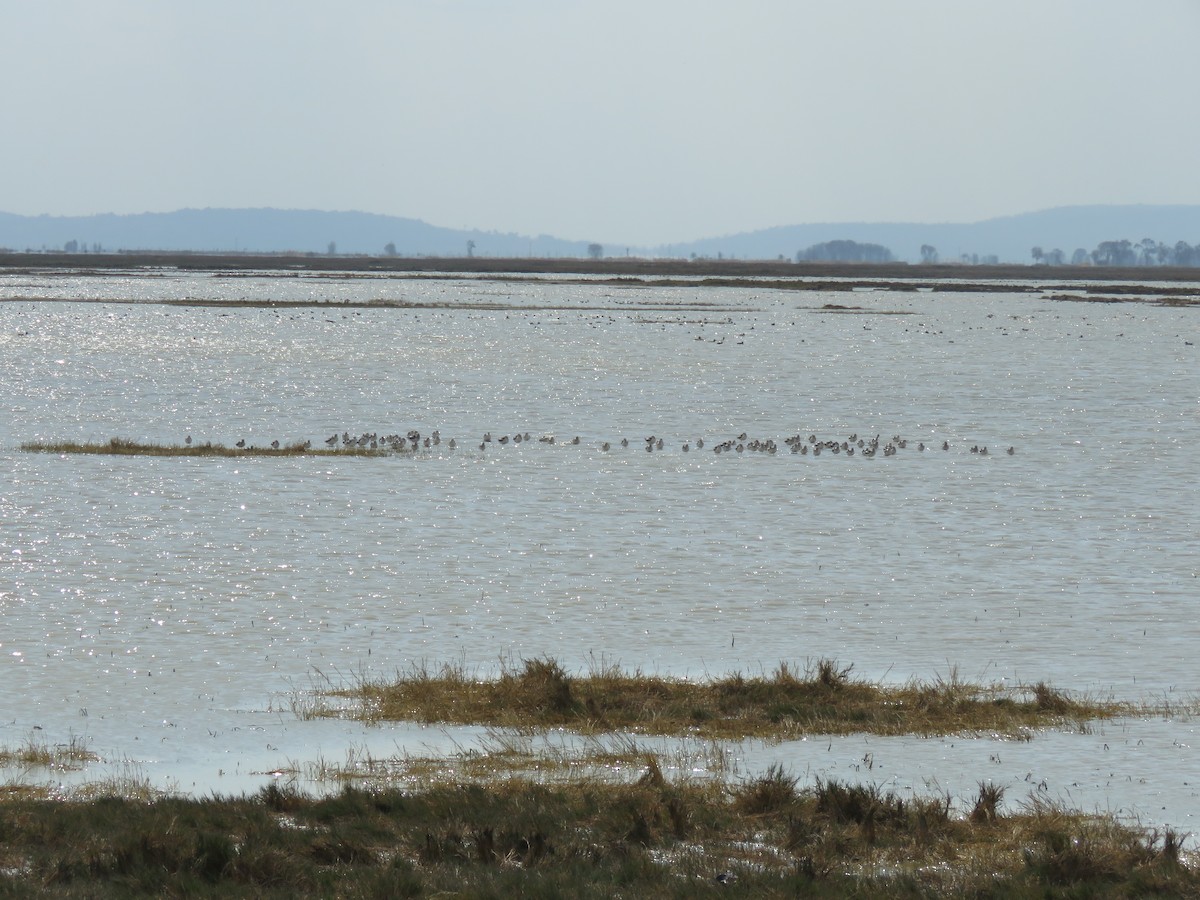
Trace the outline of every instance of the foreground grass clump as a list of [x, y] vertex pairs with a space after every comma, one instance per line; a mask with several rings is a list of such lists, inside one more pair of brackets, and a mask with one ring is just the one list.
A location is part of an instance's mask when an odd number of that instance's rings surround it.
[[738, 784], [667, 780], [652, 756], [637, 781], [614, 784], [586, 779], [544, 786], [517, 779], [485, 784], [440, 784], [417, 792], [345, 790], [335, 796], [316, 799], [275, 783], [251, 797], [136, 801], [109, 796], [86, 802], [19, 799], [0, 803], [0, 895], [106, 896], [638, 897], [946, 896], [967, 897], [1195, 896], [1200, 879], [1182, 859], [1178, 834], [1149, 832], [1035, 803], [1016, 815], [955, 816], [948, 797], [908, 798], [874, 787], [822, 781], [804, 790], [780, 768]]
[[365, 447], [312, 448], [307, 441], [275, 446], [260, 447], [251, 445], [232, 447], [210, 442], [178, 445], [160, 444], [113, 437], [108, 442], [77, 442], [71, 441], [29, 442], [19, 445], [23, 452], [73, 454], [133, 456], [187, 457], [304, 456], [381, 456], [387, 451]]
[[[585, 733], [624, 731], [663, 735], [692, 735], [710, 739], [749, 738], [784, 739], [811, 733], [942, 734], [969, 732], [1015, 734], [1034, 728], [1108, 717], [1130, 711], [1121, 705], [1077, 701], [1043, 683], [1016, 691], [949, 680], [890, 687], [850, 678], [851, 667], [824, 659], [800, 676], [783, 663], [771, 676], [751, 677], [735, 674], [713, 681], [693, 682], [607, 668], [582, 676], [571, 676], [553, 659], [524, 660], [521, 669], [504, 668], [497, 679], [471, 677], [462, 667], [446, 666], [435, 672], [420, 667], [389, 682], [364, 682], [349, 689], [330, 691], [303, 713], [310, 716], [351, 716], [371, 721], [394, 720], [486, 725], [503, 728], [569, 728]], [[335, 708], [327, 702], [334, 699], [355, 701], [353, 709]]]

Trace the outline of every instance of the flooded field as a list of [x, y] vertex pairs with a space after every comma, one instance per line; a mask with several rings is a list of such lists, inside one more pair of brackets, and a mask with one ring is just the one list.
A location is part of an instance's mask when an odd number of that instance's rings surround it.
[[[299, 720], [292, 705], [313, 689], [448, 660], [495, 672], [502, 661], [551, 655], [577, 671], [603, 662], [689, 678], [773, 670], [781, 661], [840, 660], [864, 678], [888, 682], [945, 677], [1014, 684], [1045, 681], [1067, 691], [1148, 703], [1196, 695], [1200, 401], [1197, 310], [1150, 303], [1061, 302], [1037, 285], [1013, 282], [977, 292], [832, 291], [576, 280], [135, 272], [0, 275], [0, 613], [0, 746], [84, 740], [99, 758], [77, 773], [5, 769], [7, 777], [39, 782], [141, 773], [155, 786], [196, 793], [246, 791], [321, 757], [343, 759], [350, 748], [425, 755], [470, 746], [480, 731]], [[781, 763], [805, 778], [823, 774], [965, 797], [984, 779], [1006, 786], [1013, 801], [1031, 792], [1193, 830], [1200, 817], [1194, 720], [1153, 717], [1011, 739], [837, 737], [735, 747], [741, 772]], [[21, 444], [65, 440], [324, 445], [415, 434], [418, 446], [377, 457], [138, 457], [24, 453]]]

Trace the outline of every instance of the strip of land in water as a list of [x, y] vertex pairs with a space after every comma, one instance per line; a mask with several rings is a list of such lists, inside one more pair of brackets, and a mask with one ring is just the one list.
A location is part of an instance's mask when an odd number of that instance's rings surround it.
[[[406, 435], [365, 432], [355, 437], [346, 432], [323, 440], [323, 446], [314, 447], [310, 439], [282, 444], [277, 439], [264, 447], [241, 439], [233, 447], [209, 441], [192, 442], [189, 435], [182, 444], [169, 444], [114, 437], [106, 441], [48, 440], [27, 441], [19, 445], [21, 452], [66, 455], [223, 458], [256, 457], [376, 457], [398, 455], [411, 457], [425, 450], [437, 450], [443, 446], [439, 433], [423, 438], [415, 430]], [[813, 457], [820, 456], [822, 446], [836, 456], [844, 453], [847, 458], [853, 457], [857, 448], [860, 458], [873, 458], [881, 449], [885, 457], [892, 456], [908, 446], [908, 441], [895, 436], [881, 447], [879, 437], [843, 440], [819, 440], [814, 433], [806, 443], [799, 433], [781, 440], [791, 455], [807, 456], [811, 445]], [[744, 432], [740, 437], [711, 442], [713, 453], [741, 452], [776, 454], [780, 448], [773, 438], [751, 439]], [[574, 446], [581, 444], [579, 436], [560, 441], [553, 435], [543, 435], [536, 439], [538, 444]], [[502, 448], [509, 444], [509, 435], [500, 435], [494, 442], [489, 431], [478, 446], [481, 452], [487, 447]], [[665, 439], [648, 438], [642, 445], [647, 451], [654, 449], [661, 453], [666, 446]], [[514, 434], [510, 445], [514, 448], [534, 442], [530, 435]], [[600, 452], [609, 452], [623, 441], [599, 442]], [[989, 455], [987, 446], [974, 445], [969, 452], [985, 457]], [[445, 449], [452, 452], [458, 448], [457, 438], [445, 441]], [[679, 449], [690, 453], [691, 443], [685, 440]], [[927, 449], [923, 441], [916, 448], [919, 454]], [[950, 449], [949, 441], [942, 441], [942, 452]], [[1011, 445], [1005, 453], [1014, 455], [1017, 449]], [[700, 438], [696, 443], [697, 452], [704, 446]], [[931, 439], [929, 450], [936, 448], [936, 440]], [[624, 438], [622, 450], [631, 444]]]
[[[457, 301], [384, 298], [333, 301], [325, 299], [280, 300], [203, 298], [97, 298], [36, 295], [0, 297], [0, 303], [98, 303], [208, 308], [462, 310], [466, 311], [704, 313], [730, 308], [730, 304], [704, 300], [704, 288], [787, 291], [800, 294], [815, 292], [1033, 293], [1056, 302], [1134, 303], [1179, 308], [1200, 306], [1200, 267], [1180, 269], [1008, 266], [805, 263], [750, 261], [608, 259], [604, 260], [347, 257], [324, 258], [313, 255], [97, 254], [0, 254], [0, 273], [52, 276], [131, 274], [143, 278], [202, 272], [217, 278], [263, 277], [344, 280], [393, 278], [607, 286], [616, 289], [688, 288], [699, 292], [685, 301], [577, 305], [518, 303], [476, 299]], [[860, 315], [911, 314], [908, 310], [884, 310], [826, 304], [805, 309], [815, 313], [848, 313]], [[754, 308], [738, 306], [738, 312], [762, 312]]]
[[309, 441], [263, 446], [249, 445], [229, 447], [223, 444], [209, 442], [173, 445], [118, 438], [112, 438], [106, 442], [72, 441], [36, 441], [21, 443], [20, 448], [23, 452], [78, 455], [98, 455], [211, 458], [216, 457], [288, 457], [303, 456], [370, 457], [386, 455], [393, 452], [386, 448], [362, 446], [313, 447]]
[[[496, 281], [544, 280], [632, 287], [715, 287], [807, 291], [988, 292], [1045, 291], [1055, 300], [1086, 300], [1094, 293], [1104, 302], [1137, 302], [1178, 306], [1200, 305], [1200, 267], [1128, 267], [995, 265], [805, 262], [748, 260], [609, 258], [597, 260], [573, 258], [529, 258], [322, 256], [315, 254], [221, 254], [174, 252], [132, 252], [110, 254], [0, 253], [0, 274], [60, 275], [99, 274], [132, 271], [142, 277], [201, 272], [223, 277], [278, 277], [356, 279], [403, 277], [440, 279], [470, 277]], [[326, 305], [326, 301], [287, 303], [174, 299], [155, 302], [177, 305], [247, 305], [288, 306]], [[424, 305], [380, 300], [377, 306], [418, 307]], [[9, 298], [32, 301], [44, 298]]]
[[352, 717], [371, 722], [390, 720], [481, 725], [501, 728], [540, 729], [566, 728], [583, 734], [621, 731], [652, 735], [692, 736], [707, 739], [786, 739], [815, 734], [943, 735], [957, 733], [982, 733], [1025, 736], [1035, 729], [1141, 713], [1130, 704], [1073, 698], [1043, 683], [1012, 690], [964, 683], [955, 678], [890, 687], [851, 678], [851, 668], [826, 659], [800, 675], [784, 664], [769, 676], [748, 677], [738, 673], [703, 683], [653, 676], [610, 668], [579, 676], [570, 675], [553, 659], [526, 660], [520, 669], [505, 668], [497, 678], [483, 679], [455, 665], [432, 672], [422, 666], [388, 681], [371, 681], [330, 691], [302, 712], [310, 716]]
[[599, 259], [565, 258], [423, 257], [281, 253], [275, 254], [135, 251], [123, 253], [0, 253], [0, 272], [43, 272], [56, 269], [83, 272], [138, 269], [198, 271], [327, 273], [337, 277], [385, 273], [564, 274], [623, 276], [712, 276], [749, 278], [912, 279], [982, 281], [1007, 280], [1103, 281], [1116, 282], [1200, 282], [1200, 267], [1136, 267], [1056, 266], [1009, 264], [995, 265], [817, 262], [793, 262], [785, 260], [760, 260], [611, 257]]

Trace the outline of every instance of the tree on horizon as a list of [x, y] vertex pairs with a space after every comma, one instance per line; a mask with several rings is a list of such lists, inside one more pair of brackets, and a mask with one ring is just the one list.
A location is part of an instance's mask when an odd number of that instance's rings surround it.
[[894, 261], [894, 257], [890, 249], [878, 244], [857, 242], [843, 239], [813, 245], [797, 253], [796, 262], [813, 261], [885, 263]]

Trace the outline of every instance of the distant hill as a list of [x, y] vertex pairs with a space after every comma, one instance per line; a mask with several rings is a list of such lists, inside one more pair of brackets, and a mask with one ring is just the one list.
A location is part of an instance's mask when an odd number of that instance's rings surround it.
[[[382, 255], [390, 244], [399, 256], [466, 257], [468, 250], [480, 257], [587, 257], [589, 243], [552, 237], [442, 228], [418, 220], [365, 213], [266, 209], [188, 209], [175, 212], [71, 217], [0, 215], [0, 247], [12, 250], [62, 250], [73, 243], [81, 249], [220, 252], [286, 252], [326, 254], [332, 244], [338, 253]], [[923, 245], [933, 246], [944, 263], [975, 255], [981, 261], [993, 256], [1001, 263], [1032, 263], [1031, 248], [1060, 249], [1068, 261], [1076, 249], [1093, 250], [1103, 241], [1151, 239], [1172, 245], [1179, 241], [1200, 245], [1200, 206], [1168, 205], [1108, 205], [1063, 207], [970, 223], [825, 223], [785, 226], [650, 248], [631, 248], [639, 255], [767, 260], [794, 259], [798, 252], [821, 243], [844, 241], [882, 245], [900, 261], [919, 262]]]
[[521, 257], [586, 256], [588, 243], [548, 237], [441, 228], [418, 220], [365, 213], [267, 209], [187, 209], [174, 212], [124, 215], [106, 214], [79, 217], [23, 216], [0, 213], [0, 247], [12, 250], [61, 250], [73, 241], [83, 250], [98, 246], [107, 251], [180, 250], [203, 252], [289, 252], [326, 254], [333, 243], [338, 253], [382, 255], [390, 244], [400, 256], [466, 256], [471, 241], [471, 252], [478, 256]]
[[964, 224], [872, 223], [831, 223], [785, 226], [661, 247], [663, 255], [749, 258], [754, 259], [796, 258], [796, 253], [816, 244], [838, 240], [878, 244], [890, 249], [898, 260], [920, 262], [922, 245], [935, 246], [942, 262], [957, 262], [963, 255], [994, 256], [1002, 263], [1032, 263], [1031, 248], [1061, 249], [1068, 261], [1076, 249], [1094, 250], [1102, 241], [1127, 239], [1136, 242], [1148, 238], [1172, 245], [1181, 240], [1193, 244], [1200, 243], [1200, 205], [1101, 205], [1062, 207]]

